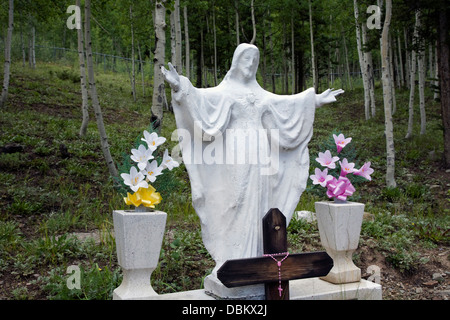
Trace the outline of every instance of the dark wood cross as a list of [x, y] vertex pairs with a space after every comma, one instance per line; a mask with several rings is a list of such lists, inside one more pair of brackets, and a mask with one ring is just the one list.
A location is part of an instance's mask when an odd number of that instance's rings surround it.
[[263, 217], [263, 236], [264, 256], [262, 257], [229, 260], [225, 262], [217, 272], [218, 278], [227, 288], [265, 283], [265, 296], [267, 300], [289, 300], [289, 280], [326, 276], [333, 266], [333, 261], [326, 252], [317, 252], [293, 254], [287, 254], [287, 242], [286, 217], [277, 209], [272, 209]]

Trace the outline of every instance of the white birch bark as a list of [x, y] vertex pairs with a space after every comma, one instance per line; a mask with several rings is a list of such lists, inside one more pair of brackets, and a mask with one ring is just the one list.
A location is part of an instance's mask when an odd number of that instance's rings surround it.
[[165, 93], [164, 95], [165, 88], [164, 79], [161, 68], [165, 63], [165, 42], [166, 44], [165, 33], [166, 26], [165, 19], [166, 11], [165, 4], [166, 0], [156, 1], [154, 19], [156, 47], [154, 57], [154, 82], [152, 103], [152, 107], [151, 109], [153, 117], [152, 122], [155, 122], [155, 127], [160, 127], [163, 119], [163, 108]]
[[110, 151], [108, 140], [105, 128], [101, 109], [96, 88], [96, 85], [94, 71], [90, 25], [91, 13], [91, 0], [85, 0], [85, 40], [87, 59], [87, 64], [89, 80], [89, 85], [91, 98], [94, 111], [99, 132], [102, 152], [106, 161], [109, 172], [112, 177], [118, 177], [118, 172], [112, 157]]
[[401, 47], [401, 43], [400, 36], [399, 34], [397, 39], [398, 49], [399, 62], [400, 72], [400, 83], [402, 87], [405, 85], [405, 80], [403, 62]]
[[311, 60], [312, 68], [313, 82], [313, 86], [317, 93], [318, 89], [317, 69], [315, 61], [314, 42], [313, 30], [312, 17], [312, 11], [311, 0], [308, 1], [309, 7], [309, 13], [310, 31], [311, 51]]
[[[415, 86], [416, 70], [416, 64], [417, 66], [416, 57], [416, 52], [414, 48], [411, 50], [410, 69], [410, 74], [409, 79], [410, 86], [409, 109], [408, 127], [407, 132], [405, 139], [411, 138], [413, 133], [414, 111]], [[418, 33], [418, 27], [417, 12], [416, 14], [416, 21], [414, 31], [413, 40], [414, 45], [417, 39]]]
[[348, 56], [348, 51], [346, 42], [345, 35], [342, 33], [344, 49], [345, 59], [346, 70], [347, 76], [348, 84], [351, 90], [353, 90], [352, 80], [351, 79], [350, 66]]
[[356, 30], [357, 50], [360, 64], [360, 68], [362, 76], [364, 91], [365, 118], [367, 121], [370, 117], [370, 96], [368, 80], [367, 69], [362, 48], [362, 44], [360, 27], [359, 18], [359, 12], [357, 0], [354, 0], [354, 11]]
[[215, 4], [215, 0], [213, 3], [213, 29], [214, 47], [214, 83], [216, 87], [218, 85], [217, 62], [217, 40], [216, 27], [216, 23]]
[[256, 38], [256, 25], [254, 9], [254, 0], [251, 0], [251, 16], [252, 20], [253, 34], [252, 38], [250, 42], [250, 44], [255, 44]]
[[235, 0], [235, 25], [236, 35], [236, 39], [237, 47], [240, 43], [240, 28], [239, 17], [238, 0]]
[[[366, 78], [369, 94], [370, 102], [370, 106], [371, 116], [374, 117], [376, 113], [375, 95], [374, 88], [374, 76], [373, 69], [372, 54], [369, 50], [364, 50], [363, 55], [364, 62], [365, 64]], [[364, 21], [361, 25], [362, 37], [362, 42], [364, 48], [367, 43], [367, 29], [366, 24]]]
[[[426, 70], [425, 59], [425, 52], [424, 48], [422, 44], [420, 44], [421, 40], [418, 40], [419, 45], [418, 58], [418, 68], [419, 82], [418, 86], [419, 90], [419, 106], [421, 121], [421, 126], [420, 135], [425, 134], [426, 130], [426, 122], [425, 99], [425, 91], [424, 93], [425, 87]], [[418, 29], [420, 29], [421, 25], [421, 15], [419, 9], [416, 13], [416, 17]]]
[[292, 77], [291, 81], [292, 85], [292, 94], [295, 94], [295, 51], [295, 46], [294, 27], [294, 19], [295, 18], [291, 17], [291, 44], [292, 58], [291, 56], [292, 62], [291, 61], [292, 67]]
[[5, 45], [5, 50], [4, 73], [4, 78], [1, 98], [0, 101], [0, 107], [6, 106], [8, 96], [10, 79], [11, 60], [11, 56], [12, 36], [14, 25], [14, 0], [9, 0], [8, 23], [8, 27]]
[[391, 21], [392, 9], [392, 0], [386, 0], [386, 11], [384, 24], [382, 34], [382, 73], [383, 93], [385, 117], [386, 154], [387, 160], [386, 167], [386, 181], [387, 187], [396, 187], [395, 174], [395, 153], [392, 116], [392, 88], [389, 69], [389, 30]]
[[185, 42], [185, 60], [186, 76], [189, 80], [190, 78], [190, 48], [189, 33], [188, 18], [188, 14], [187, 5], [186, 5], [183, 10], [184, 18], [184, 22]]
[[434, 82], [434, 86], [435, 86], [434, 90], [434, 94], [433, 98], [434, 100], [438, 100], [440, 96], [439, 93], [439, 71], [438, 56], [437, 45], [436, 43], [435, 50], [435, 58], [436, 56], [435, 64], [435, 71], [434, 78], [436, 79]]
[[130, 7], [130, 16], [131, 36], [131, 43], [132, 69], [132, 82], [131, 80], [132, 85], [132, 89], [133, 99], [135, 103], [136, 101], [136, 79], [135, 60], [135, 53], [134, 34], [133, 15], [133, 9], [131, 4]]
[[[82, 137], [86, 135], [88, 125], [89, 121], [89, 114], [88, 107], [89, 109], [88, 98], [88, 92], [86, 82], [86, 72], [85, 57], [84, 42], [83, 29], [81, 24], [79, 29], [77, 29], [78, 47], [78, 51], [80, 70], [80, 82], [82, 97], [82, 123], [80, 129], [79, 135]], [[76, 5], [80, 7], [81, 5], [81, 0], [77, 0]]]
[[176, 64], [176, 68], [179, 74], [183, 73], [182, 72], [183, 67], [182, 62], [182, 37], [180, 10], [180, 0], [176, 0], [175, 3], [175, 29], [176, 53], [175, 60]]

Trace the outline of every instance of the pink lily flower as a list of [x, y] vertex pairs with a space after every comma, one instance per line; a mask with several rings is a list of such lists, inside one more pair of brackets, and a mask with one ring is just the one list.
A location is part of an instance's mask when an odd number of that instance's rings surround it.
[[319, 184], [323, 187], [326, 187], [327, 183], [333, 179], [333, 176], [329, 175], [328, 174], [328, 170], [326, 167], [322, 172], [320, 169], [316, 168], [315, 171], [315, 175], [311, 175], [310, 178], [311, 180], [312, 178], [313, 182], [314, 185]]
[[366, 162], [359, 170], [355, 170], [354, 173], [354, 175], [362, 176], [363, 177], [370, 181], [371, 181], [371, 177], [370, 176], [374, 171], [374, 169], [370, 168], [371, 162]]
[[333, 137], [337, 147], [337, 152], [340, 153], [343, 148], [349, 143], [351, 142], [352, 138], [345, 138], [343, 134], [339, 134], [339, 136], [337, 136], [334, 134], [333, 133]]
[[340, 175], [342, 176], [346, 176], [347, 174], [352, 173], [356, 171], [354, 168], [355, 164], [353, 163], [348, 163], [348, 161], [345, 157], [342, 162], [340, 160], [339, 163], [341, 167], [341, 171]]
[[328, 150], [326, 150], [325, 153], [323, 153], [319, 152], [319, 157], [315, 160], [323, 166], [325, 166], [331, 169], [337, 168], [335, 162], [339, 160], [339, 157], [332, 157], [331, 152]]

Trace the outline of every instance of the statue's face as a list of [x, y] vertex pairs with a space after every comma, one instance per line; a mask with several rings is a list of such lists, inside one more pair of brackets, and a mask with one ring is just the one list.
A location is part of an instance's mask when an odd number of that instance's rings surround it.
[[241, 56], [239, 60], [237, 68], [241, 74], [244, 78], [244, 79], [248, 80], [254, 77], [256, 74], [258, 66], [258, 59], [257, 52], [253, 50], [246, 50]]

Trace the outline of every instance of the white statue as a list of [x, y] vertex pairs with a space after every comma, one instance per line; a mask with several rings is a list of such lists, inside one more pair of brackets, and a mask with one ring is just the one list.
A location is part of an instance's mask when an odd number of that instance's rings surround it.
[[[162, 71], [172, 90], [173, 107], [179, 133], [185, 133], [180, 144], [191, 184], [193, 205], [200, 219], [204, 244], [217, 264], [211, 275], [216, 276], [217, 270], [226, 260], [259, 256], [263, 255], [262, 218], [271, 208], [277, 208], [286, 215], [288, 224], [306, 186], [309, 173], [309, 159], [308, 144], [313, 132], [315, 108], [336, 101], [335, 97], [345, 91], [330, 89], [317, 96], [313, 88], [296, 95], [277, 95], [264, 90], [255, 80], [259, 61], [259, 50], [255, 45], [240, 44], [235, 51], [231, 67], [223, 81], [216, 87], [204, 89], [195, 88], [187, 78], [179, 75], [170, 63], [167, 71], [163, 66]], [[212, 156], [214, 163], [207, 161], [206, 156]], [[266, 159], [270, 153], [270, 162]]]

